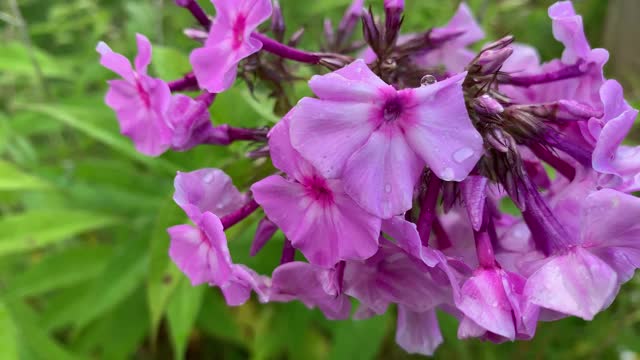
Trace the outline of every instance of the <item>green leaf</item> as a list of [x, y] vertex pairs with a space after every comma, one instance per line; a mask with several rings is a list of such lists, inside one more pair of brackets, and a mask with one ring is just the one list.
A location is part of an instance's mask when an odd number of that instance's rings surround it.
[[167, 231], [168, 227], [184, 222], [184, 215], [181, 209], [172, 202], [167, 202], [160, 210], [152, 232], [149, 253], [150, 251], [149, 275], [147, 283], [147, 298], [150, 315], [152, 341], [155, 341], [158, 328], [165, 311], [170, 298], [174, 292], [180, 280], [183, 276], [179, 270], [169, 259], [168, 252], [170, 240]]
[[36, 313], [28, 306], [20, 301], [10, 301], [7, 304], [14, 319], [14, 322], [18, 331], [18, 336], [21, 346], [27, 349], [31, 353], [35, 354], [38, 358], [43, 359], [70, 360], [76, 359], [75, 355], [70, 353], [60, 345], [57, 341], [50, 337], [42, 327]]
[[58, 210], [33, 210], [20, 214], [7, 216], [0, 220], [0, 256], [23, 252], [60, 242], [82, 233], [98, 229], [114, 224], [116, 219], [106, 216], [82, 211], [62, 209]]
[[79, 306], [82, 310], [77, 312], [74, 323], [77, 332], [94, 320], [113, 308], [135, 291], [143, 280], [148, 268], [148, 255], [146, 251], [148, 244], [146, 240], [138, 238], [130, 238], [119, 244], [102, 274], [96, 278], [90, 290], [82, 300]]
[[18, 297], [30, 296], [65, 287], [89, 280], [95, 277], [102, 272], [111, 252], [109, 247], [101, 245], [87, 245], [89, 246], [74, 247], [64, 251], [54, 254], [48, 256], [34, 264], [30, 264], [25, 272], [18, 274], [11, 282], [7, 292], [7, 296]]
[[[36, 72], [28, 48], [24, 45], [16, 41], [0, 42], [0, 72], [6, 72], [19, 75], [36, 77]], [[70, 75], [70, 68], [41, 50], [36, 48], [32, 48], [33, 53], [43, 74], [47, 76], [63, 78]]]
[[[91, 114], [91, 109], [83, 108], [72, 109], [63, 105], [35, 104], [19, 104], [18, 107], [31, 111], [44, 114], [71, 127], [100, 142], [110, 147], [124, 155], [149, 167], [163, 171], [168, 174], [174, 175], [178, 167], [164, 159], [159, 158], [155, 159], [142, 154], [136, 151], [129, 140], [120, 134], [108, 130], [98, 125], [95, 121], [95, 110]], [[73, 110], [79, 111], [80, 114], [85, 115], [82, 119], [75, 115]], [[113, 120], [115, 123], [115, 115]]]
[[336, 323], [333, 329], [333, 347], [329, 357], [331, 359], [359, 359], [363, 360], [370, 359], [374, 359], [379, 352], [390, 321], [390, 316], [387, 312], [386, 314], [365, 320], [347, 320]]
[[18, 343], [16, 327], [10, 313], [4, 303], [0, 302], [0, 347], [3, 359], [8, 360], [18, 360]]
[[182, 277], [176, 293], [173, 296], [168, 306], [168, 323], [174, 350], [174, 359], [184, 359], [190, 334], [194, 325], [201, 306], [204, 292], [207, 288], [203, 286], [192, 287], [187, 277]]
[[158, 77], [166, 79], [176, 79], [181, 77], [188, 73], [191, 69], [191, 66], [185, 52], [173, 48], [162, 46], [154, 46], [153, 51], [153, 59], [152, 66]]
[[44, 190], [52, 188], [48, 183], [23, 172], [14, 165], [1, 159], [0, 161], [0, 191], [13, 191], [36, 190]]

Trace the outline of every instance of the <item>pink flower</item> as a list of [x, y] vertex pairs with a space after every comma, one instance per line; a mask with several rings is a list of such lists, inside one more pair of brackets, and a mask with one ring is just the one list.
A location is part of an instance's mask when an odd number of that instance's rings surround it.
[[222, 92], [231, 87], [236, 77], [236, 69], [239, 62], [243, 59], [259, 51], [262, 47], [262, 42], [251, 37], [251, 33], [263, 22], [270, 17], [272, 9], [271, 0], [212, 0], [217, 12], [216, 17], [212, 24], [204, 47], [196, 49], [191, 53], [190, 60], [200, 87], [215, 93]]
[[443, 341], [438, 322], [435, 309], [433, 309], [422, 312], [413, 311], [404, 306], [398, 305], [397, 328], [395, 338], [397, 344], [410, 354], [419, 354], [427, 356], [432, 356], [437, 348]]
[[365, 259], [376, 253], [381, 220], [362, 209], [344, 192], [342, 181], [334, 179], [325, 179], [290, 146], [289, 131], [290, 113], [272, 129], [269, 135], [269, 143], [274, 165], [288, 175], [288, 179], [275, 175], [262, 180], [254, 184], [251, 189], [257, 203], [261, 205], [269, 219], [279, 226], [295, 248], [299, 249], [312, 264], [325, 267], [332, 266], [341, 260]]
[[483, 150], [481, 136], [471, 123], [465, 106], [462, 88], [465, 73], [459, 74], [435, 84], [415, 89], [396, 90], [376, 76], [367, 66], [363, 60], [358, 60], [348, 66], [327, 75], [313, 77], [308, 84], [320, 99], [304, 98], [296, 106], [291, 116], [291, 142], [294, 148], [328, 179], [341, 178], [346, 192], [362, 207], [376, 216], [387, 218], [403, 213], [412, 207], [413, 190], [425, 164], [439, 177], [448, 181], [461, 181], [468, 175], [482, 155]]
[[121, 76], [124, 80], [109, 80], [110, 87], [105, 99], [106, 104], [116, 112], [122, 134], [132, 139], [137, 150], [145, 155], [158, 156], [171, 146], [172, 132], [167, 123], [165, 114], [170, 105], [171, 95], [168, 85], [164, 81], [147, 76], [147, 68], [151, 60], [151, 45], [145, 35], [137, 34], [138, 54], [135, 59], [135, 70], [124, 56], [111, 50], [104, 42], [100, 42], [97, 47], [97, 51], [101, 54], [100, 64]]

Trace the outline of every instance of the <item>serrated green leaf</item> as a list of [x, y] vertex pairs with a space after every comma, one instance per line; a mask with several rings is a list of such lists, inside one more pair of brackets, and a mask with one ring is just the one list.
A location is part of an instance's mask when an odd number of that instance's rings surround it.
[[48, 256], [34, 264], [29, 264], [27, 270], [14, 278], [9, 287], [7, 292], [7, 296], [14, 297], [21, 297], [30, 296], [65, 287], [89, 280], [101, 273], [111, 253], [111, 248], [103, 245], [87, 245], [89, 246], [74, 247], [59, 253], [53, 254]]
[[34, 210], [19, 214], [7, 216], [0, 220], [0, 256], [28, 251], [67, 240], [76, 235], [89, 231], [106, 227], [117, 222], [115, 218], [83, 211], [62, 209], [58, 210]]
[[22, 171], [13, 164], [3, 160], [0, 160], [0, 191], [13, 191], [36, 190], [43, 190], [50, 189], [51, 185], [46, 182], [26, 173]]
[[176, 292], [168, 305], [167, 316], [171, 338], [174, 350], [174, 359], [184, 359], [187, 346], [191, 333], [201, 306], [204, 292], [207, 288], [203, 286], [192, 287], [188, 279], [185, 277], [181, 278]]
[[3, 360], [18, 360], [18, 340], [16, 327], [10, 313], [4, 303], [0, 301], [0, 348]]

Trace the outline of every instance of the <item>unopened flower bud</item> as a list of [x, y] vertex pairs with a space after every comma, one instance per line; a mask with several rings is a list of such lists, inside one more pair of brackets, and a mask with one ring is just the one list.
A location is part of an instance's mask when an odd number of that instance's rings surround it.
[[284, 40], [284, 36], [286, 29], [284, 19], [280, 5], [278, 0], [274, 0], [273, 4], [273, 8], [271, 18], [271, 26], [272, 32], [277, 40], [281, 42]]
[[486, 45], [483, 47], [483, 51], [486, 50], [494, 50], [501, 49], [505, 48], [513, 43], [515, 39], [513, 35], [508, 35], [496, 41]]
[[483, 51], [476, 61], [476, 63], [479, 67], [478, 71], [479, 75], [487, 75], [492, 74], [498, 71], [502, 66], [506, 60], [510, 57], [514, 50], [510, 47], [500, 49], [496, 50], [487, 50]]
[[481, 115], [491, 116], [499, 114], [504, 111], [504, 108], [496, 99], [486, 94], [474, 99], [472, 103], [475, 111]]
[[278, 229], [278, 226], [267, 218], [265, 216], [259, 223], [257, 228], [253, 242], [250, 249], [250, 255], [255, 256], [273, 236]]

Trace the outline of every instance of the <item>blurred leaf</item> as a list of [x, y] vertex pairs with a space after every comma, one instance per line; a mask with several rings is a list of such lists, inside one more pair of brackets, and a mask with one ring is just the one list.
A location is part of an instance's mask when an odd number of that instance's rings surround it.
[[41, 326], [37, 314], [28, 306], [20, 301], [11, 301], [7, 304], [15, 321], [16, 328], [18, 329], [19, 339], [22, 346], [28, 349], [30, 353], [32, 352], [41, 359], [46, 359], [67, 360], [76, 359], [76, 357], [63, 348], [59, 343], [48, 335]]
[[147, 298], [150, 315], [152, 341], [155, 341], [157, 330], [165, 311], [170, 298], [183, 276], [177, 267], [170, 260], [168, 253], [170, 240], [167, 231], [168, 227], [184, 222], [184, 214], [180, 208], [171, 201], [164, 204], [160, 210], [156, 219], [151, 237], [149, 253], [150, 252], [149, 274], [147, 284]]
[[44, 181], [23, 172], [12, 164], [0, 159], [0, 191], [32, 190], [50, 189], [50, 185]]
[[19, 214], [7, 216], [0, 220], [0, 256], [27, 251], [69, 239], [77, 234], [105, 227], [116, 222], [114, 218], [88, 212], [73, 210], [54, 210], [34, 210]]
[[48, 115], [49, 116], [109, 146], [115, 150], [131, 158], [152, 168], [161, 170], [172, 175], [175, 173], [176, 166], [163, 159], [156, 159], [149, 157], [137, 152], [128, 140], [121, 135], [110, 132], [102, 128], [91, 122], [89, 117], [82, 119], [78, 118], [61, 106], [56, 106], [45, 104], [21, 104], [20, 107], [24, 109]]
[[333, 347], [329, 357], [331, 359], [374, 359], [380, 350], [383, 339], [389, 327], [391, 317], [388, 313], [365, 320], [348, 320], [337, 322], [333, 328]]
[[[18, 75], [23, 75], [36, 77], [36, 73], [28, 49], [21, 43], [13, 41], [0, 43], [0, 71], [7, 72]], [[65, 78], [70, 75], [69, 68], [40, 49], [33, 48], [34, 55], [43, 74], [48, 76]]]
[[184, 359], [187, 346], [191, 332], [202, 303], [203, 294], [206, 289], [205, 285], [193, 287], [187, 278], [181, 278], [176, 292], [173, 296], [168, 306], [168, 319], [169, 329], [174, 349], [174, 359]]
[[133, 292], [141, 283], [148, 268], [148, 255], [146, 251], [148, 243], [145, 239], [130, 238], [118, 245], [101, 275], [96, 278], [90, 290], [82, 300], [74, 322], [76, 329], [82, 328], [118, 304]]
[[18, 360], [18, 354], [17, 331], [12, 317], [4, 303], [0, 302], [0, 350], [2, 354], [2, 358], [5, 360]]
[[35, 264], [30, 264], [26, 271], [20, 274], [14, 278], [7, 292], [7, 296], [12, 296], [19, 297], [30, 296], [89, 280], [100, 274], [109, 258], [110, 252], [110, 248], [106, 246], [102, 246], [88, 245], [89, 246], [76, 247], [48, 256]]
[[191, 71], [191, 66], [188, 58], [185, 52], [173, 48], [162, 46], [154, 46], [153, 51], [153, 59], [152, 66], [158, 77], [166, 79], [176, 79], [181, 77]]
[[233, 312], [237, 308], [232, 308], [228, 306], [219, 291], [206, 291], [203, 300], [203, 305], [197, 318], [198, 323], [198, 327], [211, 336], [218, 338], [226, 342], [246, 347], [248, 340], [242, 333], [241, 329]]

